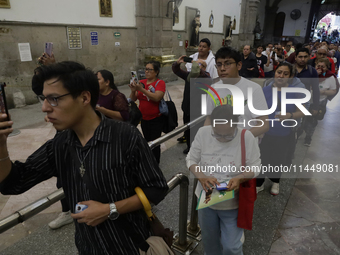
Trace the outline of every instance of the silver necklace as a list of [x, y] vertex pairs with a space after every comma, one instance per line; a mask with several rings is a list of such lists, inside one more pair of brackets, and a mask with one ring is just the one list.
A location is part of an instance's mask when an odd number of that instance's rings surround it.
[[84, 164], [83, 164], [85, 160], [92, 148], [93, 147], [91, 147], [81, 162], [78, 152], [77, 155], [80, 163], [81, 163], [79, 168], [81, 177], [83, 177], [85, 173], [86, 170], [85, 169]]

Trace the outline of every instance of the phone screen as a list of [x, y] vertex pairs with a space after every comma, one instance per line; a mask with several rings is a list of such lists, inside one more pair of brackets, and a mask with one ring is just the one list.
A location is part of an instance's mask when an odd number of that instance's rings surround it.
[[0, 112], [3, 113], [7, 114], [7, 121], [11, 120], [9, 118], [9, 117], [7, 105], [5, 93], [4, 87], [7, 85], [5, 83], [1, 83], [0, 86]]
[[134, 82], [137, 83], [138, 83], [138, 79], [137, 72], [135, 71], [131, 71], [131, 75], [130, 84]]

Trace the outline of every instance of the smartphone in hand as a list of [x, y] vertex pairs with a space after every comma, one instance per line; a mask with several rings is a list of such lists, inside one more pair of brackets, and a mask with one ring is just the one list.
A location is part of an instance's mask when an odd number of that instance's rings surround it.
[[44, 52], [47, 54], [51, 57], [53, 50], [53, 43], [51, 42], [47, 42], [46, 41], [45, 46]]
[[6, 85], [5, 83], [0, 83], [0, 112], [1, 114], [5, 113], [7, 116], [7, 121], [10, 121], [8, 110], [6, 98], [5, 93], [5, 89], [4, 89]]
[[189, 62], [190, 64], [193, 60], [193, 58], [188, 57], [184, 57], [183, 60], [185, 62]]
[[138, 79], [137, 72], [135, 71], [131, 71], [131, 75], [130, 84], [134, 82], [137, 84], [139, 82]]

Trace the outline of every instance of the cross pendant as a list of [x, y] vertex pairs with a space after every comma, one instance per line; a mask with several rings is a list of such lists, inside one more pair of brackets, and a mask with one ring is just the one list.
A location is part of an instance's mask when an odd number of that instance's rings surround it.
[[79, 169], [80, 170], [80, 174], [82, 178], [83, 177], [85, 173], [85, 169], [83, 163], [82, 163]]

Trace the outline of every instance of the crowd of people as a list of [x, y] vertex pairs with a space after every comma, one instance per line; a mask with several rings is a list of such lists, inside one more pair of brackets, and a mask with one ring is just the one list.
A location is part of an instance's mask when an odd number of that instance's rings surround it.
[[[161, 67], [159, 62], [151, 61], [145, 64], [145, 79], [132, 81], [129, 85], [131, 92], [128, 99], [117, 89], [112, 72], [103, 69], [94, 73], [78, 63], [70, 61], [56, 62], [53, 56], [44, 55], [40, 59], [41, 65], [34, 72], [32, 88], [42, 103], [42, 109], [46, 114], [46, 121], [51, 122], [57, 131], [56, 136], [47, 142], [29, 157], [26, 162], [11, 162], [7, 147], [7, 138], [12, 129], [13, 121], [6, 121], [6, 114], [0, 115], [0, 191], [4, 194], [20, 194], [37, 184], [53, 176], [57, 176], [57, 186], [64, 188], [65, 198], [62, 202], [62, 212], [56, 220], [50, 223], [50, 227], [55, 229], [72, 222], [76, 225], [75, 243], [80, 254], [143, 254], [156, 244], [149, 238], [152, 234], [140, 200], [133, 189], [140, 187], [151, 202], [157, 204], [164, 198], [168, 190], [167, 183], [159, 166], [161, 155], [160, 145], [150, 150], [147, 142], [154, 140], [161, 136], [166, 117], [161, 113], [160, 104], [166, 92], [166, 83], [159, 78]], [[252, 212], [257, 193], [264, 190], [265, 176], [274, 182], [269, 192], [273, 195], [279, 195], [281, 172], [267, 175], [253, 169], [261, 166], [285, 166], [291, 164], [297, 140], [305, 130], [305, 145], [310, 146], [317, 123], [325, 114], [327, 101], [332, 99], [340, 88], [336, 75], [339, 68], [340, 53], [336, 45], [325, 42], [305, 45], [288, 42], [284, 45], [269, 43], [265, 46], [258, 46], [254, 53], [250, 45], [245, 45], [241, 52], [229, 47], [221, 47], [214, 56], [211, 50], [211, 42], [207, 37], [199, 41], [198, 52], [189, 57], [181, 56], [172, 66], [173, 73], [185, 81], [182, 104], [183, 122], [187, 123], [201, 115], [201, 90], [197, 89], [196, 78], [205, 79], [209, 86], [206, 104], [207, 116], [205, 122], [186, 131], [179, 141], [188, 143], [185, 150], [187, 167], [199, 181], [195, 193], [198, 197], [202, 191], [209, 192], [223, 182], [227, 183], [226, 190], [234, 192], [233, 198], [200, 210], [198, 214], [205, 254], [241, 254], [244, 237], [243, 229], [251, 229]], [[286, 88], [301, 88], [312, 92], [311, 101], [305, 101], [301, 108], [294, 104], [287, 104], [286, 111], [281, 110], [281, 92]], [[142, 117], [140, 122], [143, 135], [134, 126], [129, 124], [129, 101], [138, 101]], [[196, 170], [202, 165], [231, 166], [236, 168], [237, 172], [204, 172]], [[233, 115], [236, 99], [230, 85], [243, 92], [243, 115]], [[304, 96], [299, 92], [286, 93], [288, 99], [303, 100]], [[267, 78], [262, 87], [250, 79], [260, 77]], [[87, 205], [86, 209], [79, 213], [75, 213], [75, 204]], [[253, 108], [261, 112], [272, 110], [270, 114], [255, 114]], [[251, 171], [244, 172], [241, 167], [251, 167]], [[275, 120], [270, 124], [267, 119]], [[216, 120], [224, 120], [221, 124]], [[310, 115], [305, 114], [308, 109]]]

